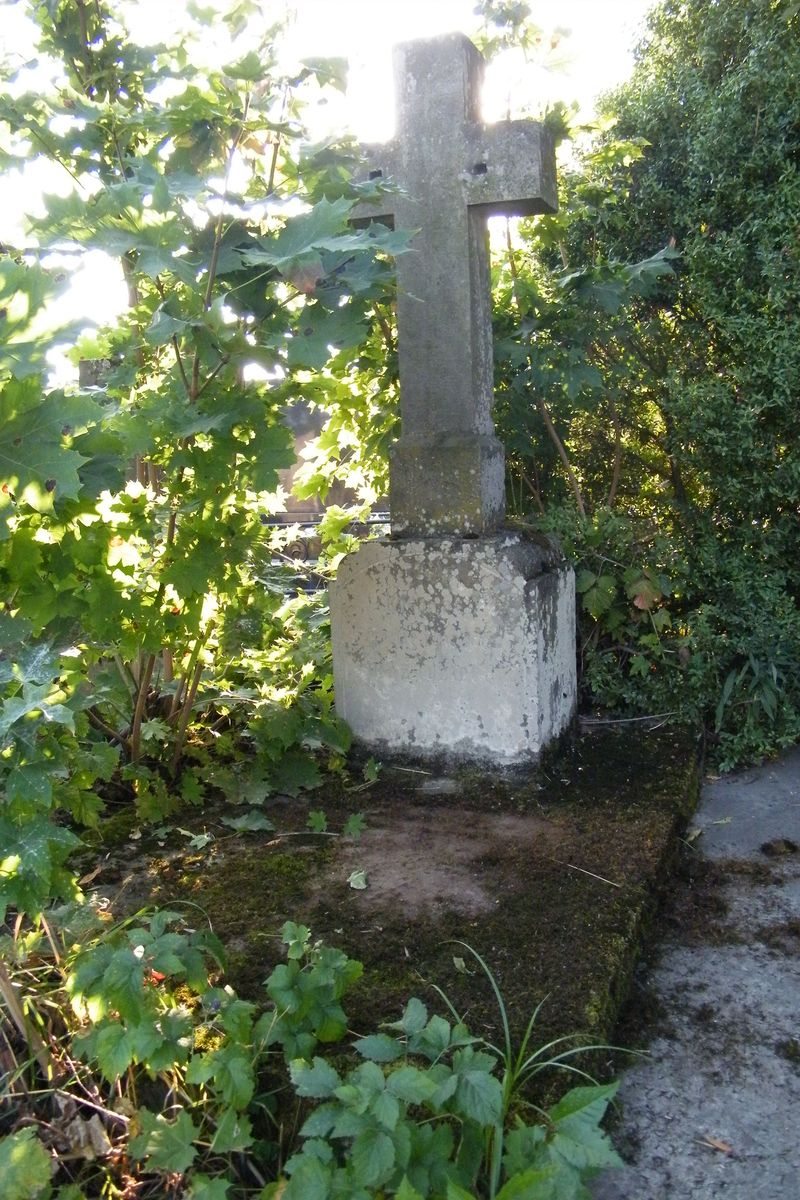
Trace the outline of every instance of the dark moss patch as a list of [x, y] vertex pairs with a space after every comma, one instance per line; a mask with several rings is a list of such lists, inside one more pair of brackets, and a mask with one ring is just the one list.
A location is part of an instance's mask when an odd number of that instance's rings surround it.
[[[160, 904], [189, 901], [205, 913], [229, 951], [231, 984], [246, 998], [263, 999], [262, 983], [282, 953], [278, 932], [285, 919], [304, 921], [317, 936], [359, 958], [366, 970], [346, 1003], [352, 1030], [363, 1033], [396, 1016], [414, 993], [440, 1011], [444, 1006], [433, 985], [441, 987], [475, 1032], [497, 1041], [501, 1029], [491, 988], [462, 942], [472, 946], [488, 963], [502, 991], [514, 1037], [519, 1039], [535, 1006], [542, 1002], [536, 1043], [572, 1033], [592, 1043], [610, 1040], [660, 885], [675, 858], [678, 836], [697, 798], [698, 774], [694, 738], [670, 729], [650, 733], [638, 728], [593, 730], [575, 737], [538, 773], [495, 779], [472, 771], [456, 776], [456, 788], [420, 791], [429, 776], [388, 766], [374, 787], [352, 796], [340, 785], [315, 794], [310, 807], [325, 809], [329, 829], [340, 830], [354, 808], [363, 811], [368, 825], [361, 841], [293, 835], [305, 825], [309, 802], [277, 802], [268, 810], [276, 832], [219, 838], [198, 855], [170, 845], [162, 855], [143, 860], [139, 883], [127, 883], [131, 899], [137, 890]], [[368, 888], [356, 892], [346, 882], [351, 870], [368, 864]], [[201, 820], [206, 827], [214, 816], [206, 809]]]
[[800, 1071], [800, 1041], [796, 1038], [790, 1038], [781, 1041], [776, 1044], [776, 1053], [794, 1065]]

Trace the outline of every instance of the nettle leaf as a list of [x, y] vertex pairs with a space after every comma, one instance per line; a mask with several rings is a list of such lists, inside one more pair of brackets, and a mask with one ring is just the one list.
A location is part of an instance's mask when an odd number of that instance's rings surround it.
[[0, 1193], [5, 1200], [32, 1200], [49, 1195], [51, 1178], [51, 1158], [32, 1128], [25, 1128], [0, 1139]]
[[183, 1173], [190, 1167], [198, 1153], [193, 1143], [199, 1132], [188, 1113], [182, 1109], [175, 1121], [170, 1121], [162, 1114], [155, 1114], [146, 1109], [140, 1109], [138, 1115], [142, 1133], [132, 1138], [129, 1144], [130, 1153], [135, 1159], [146, 1160], [149, 1169], [173, 1173]]

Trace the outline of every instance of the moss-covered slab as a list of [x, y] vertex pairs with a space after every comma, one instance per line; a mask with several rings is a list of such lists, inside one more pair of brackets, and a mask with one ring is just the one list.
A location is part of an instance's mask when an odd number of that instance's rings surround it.
[[[444, 778], [420, 769], [387, 767], [369, 790], [332, 789], [307, 801], [275, 799], [267, 810], [276, 832], [216, 837], [200, 852], [185, 852], [175, 843], [148, 855], [125, 842], [107, 860], [98, 884], [129, 907], [148, 899], [163, 904], [189, 900], [207, 916], [230, 952], [230, 981], [244, 996], [262, 998], [261, 984], [279, 956], [278, 930], [285, 919], [304, 921], [315, 934], [363, 961], [366, 970], [347, 1007], [356, 1032], [371, 1030], [382, 1019], [395, 1019], [410, 993], [433, 1001], [432, 983], [443, 989], [476, 1032], [497, 1034], [497, 1013], [486, 983], [459, 942], [475, 947], [495, 972], [517, 1032], [541, 1000], [540, 1038], [578, 1032], [600, 1041], [610, 1037], [653, 903], [673, 856], [679, 832], [696, 799], [698, 769], [695, 740], [687, 733], [632, 725], [583, 731], [537, 774], [497, 780], [476, 773]], [[367, 824], [359, 841], [334, 835], [353, 811], [363, 811]], [[326, 810], [329, 834], [315, 836], [304, 831], [309, 808]], [[362, 872], [367, 886], [354, 889], [347, 880]]]

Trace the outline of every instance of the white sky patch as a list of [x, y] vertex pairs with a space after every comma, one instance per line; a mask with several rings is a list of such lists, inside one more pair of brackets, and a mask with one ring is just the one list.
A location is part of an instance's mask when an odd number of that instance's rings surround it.
[[[348, 97], [342, 98], [327, 88], [325, 103], [307, 114], [313, 139], [350, 128], [362, 141], [386, 141], [394, 132], [392, 46], [399, 42], [458, 30], [468, 35], [477, 28], [473, 0], [294, 0], [295, 16], [287, 41], [287, 53], [294, 59], [315, 56], [342, 56], [350, 61]], [[631, 71], [633, 47], [651, 0], [560, 0], [556, 3], [532, 3], [532, 19], [546, 32], [569, 30], [569, 36], [561, 36], [555, 57], [561, 61], [557, 69], [528, 64], [515, 54], [488, 72], [483, 114], [487, 121], [539, 111], [556, 101], [578, 102], [583, 117], [591, 116], [593, 97], [623, 81]], [[40, 161], [0, 179], [0, 241], [24, 246], [26, 217], [44, 215], [43, 192], [67, 194], [75, 185], [65, 171]], [[69, 314], [84, 313], [89, 321], [107, 322], [124, 309], [128, 299], [119, 266], [98, 252], [91, 252], [77, 270], [73, 259], [74, 282], [67, 296], [59, 302]], [[139, 40], [168, 39], [187, 19], [184, 0], [140, 0], [135, 6], [125, 8], [133, 36]], [[33, 54], [30, 27], [19, 4], [2, 4], [3, 60], [19, 67]], [[241, 31], [233, 48], [237, 56], [246, 52], [248, 35], [261, 31]], [[271, 0], [264, 0], [262, 14], [265, 21], [281, 8]]]

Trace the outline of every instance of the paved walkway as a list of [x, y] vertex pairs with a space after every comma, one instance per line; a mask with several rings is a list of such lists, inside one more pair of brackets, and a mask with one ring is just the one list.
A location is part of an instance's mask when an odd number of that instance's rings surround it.
[[592, 1195], [598, 1200], [800, 1200], [800, 851], [800, 746], [777, 763], [707, 782], [692, 828], [703, 830], [692, 845], [710, 860], [719, 876], [705, 924], [695, 910], [691, 930], [668, 935], [644, 981], [657, 1003], [658, 1015], [649, 1057], [625, 1072], [619, 1094], [624, 1116], [613, 1137], [629, 1165], [595, 1180]]

